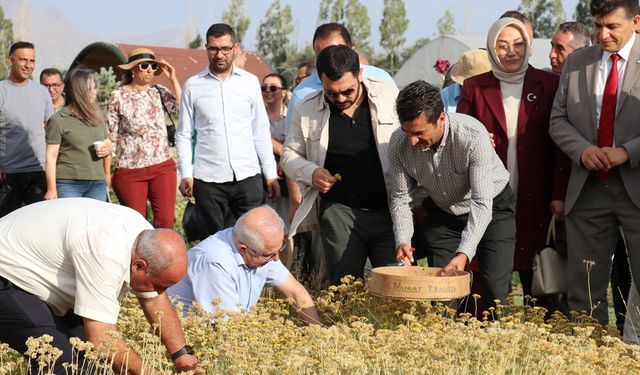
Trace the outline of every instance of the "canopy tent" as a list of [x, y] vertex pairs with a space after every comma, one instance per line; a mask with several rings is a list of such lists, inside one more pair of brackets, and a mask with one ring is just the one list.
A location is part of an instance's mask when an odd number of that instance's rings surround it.
[[[403, 87], [412, 82], [421, 79], [438, 86], [442, 85], [443, 81], [443, 76], [435, 70], [434, 65], [438, 59], [448, 60], [453, 65], [465, 51], [475, 48], [486, 48], [486, 37], [474, 36], [441, 36], [426, 44], [416, 51], [405, 63], [393, 78], [399, 87]], [[542, 69], [549, 69], [550, 67], [548, 55], [550, 46], [550, 39], [541, 39], [535, 38], [533, 44], [533, 53], [529, 60], [530, 65]]]

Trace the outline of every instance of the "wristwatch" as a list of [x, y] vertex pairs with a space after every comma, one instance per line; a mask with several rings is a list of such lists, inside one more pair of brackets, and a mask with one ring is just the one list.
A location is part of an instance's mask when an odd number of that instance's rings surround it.
[[185, 345], [185, 346], [177, 351], [171, 355], [171, 360], [174, 362], [180, 357], [186, 354], [192, 355], [195, 353], [194, 352], [191, 346], [187, 345]]

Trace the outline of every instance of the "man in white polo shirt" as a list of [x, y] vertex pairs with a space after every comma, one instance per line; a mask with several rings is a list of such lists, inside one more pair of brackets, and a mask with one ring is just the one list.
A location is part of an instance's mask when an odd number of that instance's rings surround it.
[[[171, 355], [177, 370], [184, 371], [196, 369], [198, 361], [185, 341], [176, 313], [165, 293], [166, 289], [182, 278], [187, 268], [186, 250], [182, 237], [174, 231], [166, 229], [154, 229], [140, 214], [126, 207], [83, 198], [67, 198], [40, 202], [22, 208], [0, 219], [0, 340], [23, 354], [26, 349], [25, 342], [30, 336], [37, 337], [47, 334], [53, 337], [52, 345], [64, 352], [52, 370], [56, 374], [66, 374], [62, 362], [71, 363], [72, 356], [69, 337], [77, 337], [89, 341], [98, 347], [116, 327], [120, 306], [119, 302], [130, 288], [137, 296], [141, 307], [150, 323], [159, 323], [162, 315], [161, 339]], [[113, 357], [113, 366], [118, 372], [125, 364], [132, 374], [142, 373], [142, 361], [135, 352], [128, 350], [124, 341], [116, 341], [117, 354]], [[33, 371], [38, 371], [38, 362], [34, 361]]]

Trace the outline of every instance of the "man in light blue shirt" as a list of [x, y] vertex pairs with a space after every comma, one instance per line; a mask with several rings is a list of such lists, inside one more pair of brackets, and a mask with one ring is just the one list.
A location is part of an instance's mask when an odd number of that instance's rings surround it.
[[[209, 60], [209, 68], [186, 81], [182, 94], [180, 113], [180, 123], [176, 133], [176, 144], [178, 156], [178, 168], [182, 178], [179, 188], [183, 195], [189, 197], [194, 196], [196, 205], [201, 209], [209, 235], [232, 225], [236, 219], [248, 210], [264, 203], [263, 176], [266, 181], [267, 196], [271, 199], [278, 199], [280, 194], [277, 178], [276, 163], [273, 155], [268, 118], [261, 95], [259, 82], [257, 77], [233, 65], [234, 48], [237, 44], [234, 29], [225, 24], [213, 24], [207, 32], [207, 53]], [[192, 148], [192, 136], [197, 133], [197, 141]]]
[[[313, 46], [315, 55], [318, 56], [323, 49], [332, 45], [345, 45], [349, 47], [353, 47], [350, 35], [348, 31], [343, 25], [336, 23], [328, 23], [319, 26], [316, 30], [313, 39]], [[291, 98], [288, 105], [288, 112], [290, 115], [286, 117], [285, 134], [287, 134], [290, 127], [292, 117], [297, 104], [308, 95], [314, 92], [322, 90], [323, 87], [319, 75], [315, 72], [302, 82], [293, 90]], [[374, 66], [361, 64], [364, 79], [369, 78], [380, 78], [395, 84], [391, 76], [384, 70]]]
[[215, 299], [219, 301], [218, 307], [230, 312], [245, 311], [256, 304], [265, 286], [273, 286], [287, 298], [292, 298], [302, 320], [310, 324], [319, 324], [319, 318], [312, 298], [302, 285], [293, 277], [279, 259], [280, 252], [285, 248], [284, 235], [284, 224], [275, 211], [266, 205], [251, 210], [239, 218], [234, 227], [223, 230], [209, 237], [188, 252], [188, 266], [187, 275], [179, 282], [168, 290], [169, 294], [185, 304], [183, 313], [186, 314], [193, 302], [199, 303], [205, 311], [216, 311], [216, 306], [211, 302]]

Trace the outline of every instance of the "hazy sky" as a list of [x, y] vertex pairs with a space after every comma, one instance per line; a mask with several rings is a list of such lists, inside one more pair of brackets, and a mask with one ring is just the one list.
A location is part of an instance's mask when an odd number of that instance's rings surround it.
[[[115, 41], [127, 37], [169, 30], [184, 30], [189, 23], [203, 34], [211, 23], [220, 21], [223, 10], [228, 7], [229, 0], [56, 0], [28, 0], [29, 6], [37, 8], [53, 8], [59, 11], [72, 23], [80, 29], [97, 36], [104, 40]], [[457, 33], [469, 35], [485, 35], [492, 22], [506, 10], [516, 9], [521, 2], [520, 0], [501, 0], [497, 1], [477, 0], [449, 0], [445, 1], [427, 0], [405, 0], [407, 15], [410, 22], [406, 33], [407, 47], [417, 39], [423, 37], [434, 37], [437, 33], [436, 23], [448, 7], [454, 13]], [[281, 0], [282, 5], [289, 4], [292, 9], [295, 30], [291, 40], [301, 46], [310, 41], [317, 23], [319, 0]], [[245, 0], [245, 12], [252, 20], [244, 42], [245, 48], [254, 50], [256, 29], [271, 3], [271, 0]], [[383, 0], [360, 0], [367, 7], [371, 23], [372, 35], [369, 40], [373, 47], [379, 46], [379, 24], [382, 17]], [[566, 20], [572, 19], [577, 0], [563, 0]], [[8, 0], [17, 2], [21, 0]]]

